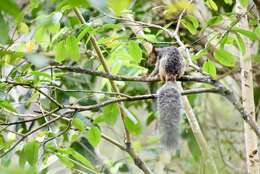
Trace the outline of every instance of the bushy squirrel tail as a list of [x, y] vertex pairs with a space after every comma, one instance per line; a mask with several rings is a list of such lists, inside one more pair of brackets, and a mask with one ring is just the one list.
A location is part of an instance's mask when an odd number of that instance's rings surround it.
[[168, 81], [157, 91], [157, 97], [158, 95], [157, 102], [160, 117], [160, 121], [159, 126], [161, 137], [161, 142], [166, 149], [169, 150], [174, 150], [176, 147], [178, 143], [179, 135], [179, 124], [181, 116], [181, 93], [178, 91], [176, 82]]

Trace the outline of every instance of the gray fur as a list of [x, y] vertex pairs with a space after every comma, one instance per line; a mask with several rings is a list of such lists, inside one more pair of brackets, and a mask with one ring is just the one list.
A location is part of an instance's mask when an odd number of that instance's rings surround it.
[[185, 66], [185, 62], [178, 49], [179, 48], [177, 48], [173, 46], [169, 46], [171, 47], [156, 48], [155, 51], [157, 57], [160, 62], [159, 72], [161, 69], [162, 73], [160, 73], [161, 78], [163, 76], [165, 80], [172, 80], [174, 81], [182, 76], [184, 72]]
[[158, 96], [157, 100], [159, 113], [160, 117], [160, 121], [159, 125], [161, 137], [161, 142], [168, 150], [172, 150], [175, 149], [178, 143], [179, 134], [179, 130], [178, 126], [180, 121], [181, 109], [181, 98], [180, 100], [181, 95], [177, 88], [176, 83], [177, 82], [166, 82], [157, 92]]

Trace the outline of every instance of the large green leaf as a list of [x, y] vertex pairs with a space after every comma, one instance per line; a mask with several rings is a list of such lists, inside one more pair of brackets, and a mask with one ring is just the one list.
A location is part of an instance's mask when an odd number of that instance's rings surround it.
[[70, 36], [67, 37], [66, 42], [66, 50], [68, 58], [72, 58], [71, 59], [76, 61], [79, 60], [80, 56], [80, 52], [78, 44], [78, 41], [75, 36], [70, 35]]
[[[95, 169], [94, 167], [89, 160], [82, 155], [78, 152], [76, 151], [72, 148], [64, 148], [57, 150], [60, 151], [58, 152], [64, 155], [66, 154], [67, 155], [71, 155], [75, 160], [80, 162], [82, 164], [88, 169], [92, 171]], [[73, 162], [75, 161], [71, 160], [68, 156], [67, 159], [68, 159]], [[68, 165], [72, 166], [71, 164]]]
[[253, 31], [246, 30], [242, 28], [236, 27], [235, 26], [232, 30], [233, 32], [237, 32], [245, 36], [254, 41], [255, 39], [256, 41], [257, 37], [256, 33], [252, 32]]
[[12, 16], [17, 20], [21, 17], [22, 13], [21, 11], [15, 2], [16, 1], [10, 0], [1, 0], [0, 7], [0, 11], [3, 11]]
[[212, 78], [216, 77], [216, 69], [215, 64], [210, 60], [208, 60], [204, 62], [203, 66], [203, 70], [208, 73], [210, 74], [210, 76], [214, 77]]
[[54, 49], [55, 53], [55, 60], [59, 62], [61, 62], [67, 58], [66, 49], [66, 44], [64, 40], [56, 44]]
[[208, 20], [207, 23], [208, 26], [212, 26], [220, 24], [223, 20], [223, 17], [221, 16], [214, 16]]
[[37, 141], [33, 140], [34, 141], [28, 142], [28, 143], [24, 145], [23, 152], [25, 156], [26, 154], [26, 158], [30, 165], [34, 166], [37, 162], [38, 158], [39, 144]]
[[0, 108], [4, 108], [10, 111], [16, 112], [16, 111], [13, 106], [9, 101], [6, 101], [0, 100]]
[[86, 126], [82, 120], [80, 118], [76, 117], [75, 117], [72, 122], [72, 124], [73, 126], [81, 131], [85, 131], [84, 130]]
[[142, 131], [142, 125], [139, 119], [138, 118], [134, 118], [137, 120], [137, 124], [136, 122], [132, 122], [134, 121], [128, 117], [125, 117], [125, 121], [126, 127], [128, 130], [130, 132], [135, 135], [139, 135]]
[[217, 4], [213, 1], [215, 0], [207, 0], [206, 3], [207, 6], [211, 9], [215, 11], [219, 10], [218, 9], [218, 7]]
[[108, 0], [108, 5], [109, 7], [115, 14], [116, 15], [118, 16], [121, 15], [122, 11], [128, 8], [129, 5], [131, 1], [129, 0]]
[[96, 127], [93, 127], [88, 131], [87, 136], [88, 140], [91, 145], [95, 147], [99, 144], [101, 138], [101, 134], [100, 130]]
[[2, 44], [6, 44], [9, 39], [9, 27], [7, 22], [6, 22], [0, 12], [0, 29], [1, 27], [0, 32], [0, 43]]
[[223, 49], [217, 49], [214, 53], [214, 57], [223, 65], [227, 66], [232, 67], [234, 66], [236, 61], [236, 57], [232, 54], [230, 52], [226, 51]]
[[117, 105], [115, 104], [111, 104], [109, 105], [108, 105], [103, 108], [103, 112], [99, 117], [95, 119], [94, 123], [105, 122], [110, 125], [114, 125], [116, 122], [119, 114], [119, 110]]
[[191, 22], [186, 19], [182, 19], [181, 22], [182, 25], [192, 34], [196, 34], [197, 30], [197, 28], [195, 28], [195, 27], [192, 22]]
[[138, 44], [139, 43], [137, 43], [134, 41], [130, 41], [128, 44], [128, 49], [129, 53], [133, 59], [132, 59], [134, 63], [139, 64], [142, 58], [142, 51]]

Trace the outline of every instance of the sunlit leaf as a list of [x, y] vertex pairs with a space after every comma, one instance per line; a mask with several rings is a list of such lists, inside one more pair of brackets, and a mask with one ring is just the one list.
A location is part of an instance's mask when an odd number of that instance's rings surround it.
[[131, 1], [129, 0], [119, 0], [121, 1], [115, 0], [108, 0], [108, 5], [109, 7], [115, 14], [116, 15], [118, 16], [121, 15], [122, 11], [128, 8], [129, 5]]
[[227, 66], [232, 67], [235, 65], [236, 59], [234, 55], [229, 52], [224, 50], [225, 49], [218, 49], [214, 52], [214, 56], [218, 61], [220, 63], [223, 65]]
[[210, 26], [218, 25], [219, 24], [223, 21], [223, 17], [221, 16], [215, 16], [211, 18], [207, 21], [207, 25]]
[[26, 23], [22, 22], [18, 25], [18, 32], [22, 33], [26, 33], [25, 34], [29, 32], [29, 28]]
[[8, 24], [4, 19], [1, 13], [0, 14], [0, 29], [1, 27], [0, 32], [0, 43], [2, 44], [6, 44], [9, 39], [9, 28]]
[[184, 17], [187, 19], [193, 24], [194, 28], [198, 28], [199, 26], [199, 22], [196, 17], [195, 17], [191, 15], [188, 15]]
[[240, 2], [243, 7], [247, 7], [248, 5], [248, 0], [240, 0]]
[[213, 1], [215, 0], [207, 0], [206, 3], [207, 6], [211, 9], [215, 11], [219, 10], [218, 9], [218, 7], [217, 4]]
[[139, 43], [137, 43], [134, 41], [130, 41], [128, 44], [128, 51], [132, 58], [133, 58], [132, 60], [137, 64], [141, 61], [142, 57], [142, 51], [138, 44]]
[[67, 58], [66, 49], [66, 44], [64, 40], [56, 44], [54, 49], [55, 53], [55, 60], [59, 62], [61, 62]]
[[26, 158], [30, 165], [32, 165], [32, 166], [36, 164], [38, 159], [39, 143], [37, 141], [33, 140], [34, 141], [29, 142], [26, 144], [25, 144], [23, 149], [24, 153], [25, 155], [26, 153]]
[[231, 5], [232, 5], [233, 1], [234, 0], [224, 0], [225, 3]]
[[187, 30], [188, 28], [188, 31], [192, 34], [196, 34], [197, 30], [190, 21], [186, 20], [187, 19], [183, 19], [182, 18], [181, 23]]
[[96, 127], [93, 127], [88, 131], [87, 136], [88, 140], [91, 145], [95, 147], [99, 144], [101, 138], [101, 134], [100, 130]]
[[246, 30], [238, 27], [234, 27], [232, 30], [233, 32], [237, 32], [245, 36], [254, 41], [255, 39], [256, 41], [257, 37], [256, 33], [255, 33], [251, 31]]
[[215, 64], [210, 60], [208, 60], [204, 62], [203, 66], [203, 70], [208, 73], [210, 74], [210, 76], [214, 77], [212, 78], [216, 77], [216, 69]]
[[56, 153], [57, 157], [59, 158], [61, 162], [69, 168], [73, 168], [74, 166], [73, 162], [63, 155], [59, 153]]
[[129, 117], [126, 117], [125, 120], [126, 127], [129, 131], [130, 132], [135, 135], [139, 135], [142, 131], [142, 125], [139, 119], [137, 118], [135, 119], [139, 122], [136, 123], [132, 121]]
[[66, 47], [67, 57], [72, 59], [73, 60], [77, 61], [78, 60], [80, 59], [80, 52], [78, 44], [78, 39], [77, 41], [76, 37], [71, 35], [72, 36], [68, 36], [66, 40]]
[[0, 100], [0, 108], [2, 108], [6, 109], [10, 111], [16, 112], [16, 111], [13, 106], [9, 101], [6, 101]]
[[86, 126], [82, 120], [79, 119], [81, 118], [75, 117], [72, 122], [72, 124], [73, 126], [81, 131], [83, 131], [84, 130]]
[[256, 35], [259, 40], [260, 40], [260, 27], [258, 27], [260, 26], [256, 27], [255, 32]]
[[22, 13], [21, 11], [15, 2], [16, 1], [8, 0], [2, 0], [0, 4], [0, 11], [3, 11], [12, 16], [17, 20], [19, 20], [20, 16], [21, 18]]

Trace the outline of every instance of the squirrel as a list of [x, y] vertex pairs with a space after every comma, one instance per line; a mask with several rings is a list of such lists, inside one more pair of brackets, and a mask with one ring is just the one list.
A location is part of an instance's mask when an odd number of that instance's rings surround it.
[[181, 94], [177, 86], [176, 80], [183, 76], [185, 69], [185, 63], [184, 59], [177, 48], [173, 46], [158, 48], [154, 48], [152, 52], [149, 56], [149, 63], [156, 64], [154, 71], [149, 76], [156, 76], [159, 72], [160, 79], [166, 83], [158, 89], [157, 94], [157, 105], [159, 113], [160, 118], [159, 119], [159, 128], [161, 136], [160, 139], [162, 144], [166, 149], [171, 150], [175, 149], [178, 143], [178, 136], [179, 138], [178, 128], [181, 116]]

